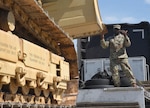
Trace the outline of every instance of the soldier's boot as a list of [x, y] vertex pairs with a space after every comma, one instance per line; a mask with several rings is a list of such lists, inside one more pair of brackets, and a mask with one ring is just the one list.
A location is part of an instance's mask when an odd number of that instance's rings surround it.
[[138, 87], [136, 83], [133, 83], [132, 86], [134, 87]]

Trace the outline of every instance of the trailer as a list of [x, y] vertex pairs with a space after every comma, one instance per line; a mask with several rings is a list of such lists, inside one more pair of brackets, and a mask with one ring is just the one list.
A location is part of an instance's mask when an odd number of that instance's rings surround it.
[[77, 100], [77, 106], [80, 108], [86, 107], [89, 108], [101, 107], [106, 108], [121, 108], [119, 107], [125, 108], [123, 107], [132, 108], [145, 108], [145, 101], [144, 88], [140, 87], [135, 88], [131, 87], [116, 87], [114, 88], [95, 89], [87, 89], [79, 90], [79, 94]]
[[[91, 78], [95, 78], [91, 76], [96, 75], [102, 75], [106, 76], [104, 72], [100, 70], [109, 70], [109, 60], [108, 58], [98, 59], [89, 59], [83, 60], [84, 74], [84, 86], [82, 86], [79, 90], [78, 96], [77, 99], [77, 107], [82, 108], [86, 107], [89, 108], [96, 108], [94, 107], [103, 108], [148, 108], [148, 107], [150, 100], [150, 94], [149, 89], [150, 85], [149, 80], [149, 73], [147, 65], [144, 57], [132, 57], [128, 59], [131, 64], [131, 67], [137, 79], [138, 83], [139, 86], [137, 88], [133, 87], [129, 87], [130, 85], [126, 77], [124, 76], [123, 76], [120, 78], [122, 87], [115, 87], [109, 83], [105, 82], [108, 80], [104, 78], [104, 77], [100, 79], [96, 79], [99, 78], [93, 79]], [[110, 75], [111, 73], [109, 72], [108, 74]]]

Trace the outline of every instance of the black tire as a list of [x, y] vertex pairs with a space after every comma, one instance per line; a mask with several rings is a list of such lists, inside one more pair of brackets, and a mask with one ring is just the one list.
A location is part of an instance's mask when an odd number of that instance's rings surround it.
[[85, 82], [85, 86], [99, 85], [109, 85], [110, 84], [110, 80], [108, 79], [90, 79], [92, 80], [88, 80]]
[[129, 82], [129, 77], [128, 79], [125, 75], [124, 77], [121, 77], [120, 80], [120, 86], [123, 87], [130, 87], [131, 85], [130, 80]]
[[125, 73], [123, 71], [119, 71], [120, 79], [120, 87], [130, 87], [131, 85], [131, 84], [128, 77], [126, 77]]
[[91, 89], [104, 88], [113, 88], [115, 86], [113, 85], [88, 85], [90, 86], [86, 86], [82, 89]]

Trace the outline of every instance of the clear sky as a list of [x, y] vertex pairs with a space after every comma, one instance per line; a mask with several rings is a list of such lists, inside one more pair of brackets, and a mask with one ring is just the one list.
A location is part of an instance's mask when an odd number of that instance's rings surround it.
[[102, 19], [103, 23], [107, 24], [122, 23], [132, 23], [130, 24], [140, 23], [142, 21], [146, 21], [150, 22], [150, 0], [98, 0], [98, 1], [100, 12]]

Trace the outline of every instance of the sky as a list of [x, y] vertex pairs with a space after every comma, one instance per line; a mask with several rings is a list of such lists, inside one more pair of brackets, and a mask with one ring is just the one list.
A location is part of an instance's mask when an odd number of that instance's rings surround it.
[[[98, 2], [100, 13], [102, 20], [103, 23], [106, 24], [112, 24], [123, 23], [136, 24], [141, 22], [142, 21], [148, 21], [150, 24], [150, 0], [98, 0]], [[74, 42], [75, 46], [77, 46], [77, 42], [75, 39]]]
[[133, 24], [140, 23], [142, 21], [146, 21], [150, 22], [150, 0], [98, 0], [98, 3], [101, 16], [103, 23], [107, 24], [124, 23], [129, 23]]

